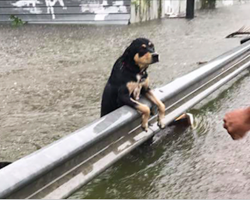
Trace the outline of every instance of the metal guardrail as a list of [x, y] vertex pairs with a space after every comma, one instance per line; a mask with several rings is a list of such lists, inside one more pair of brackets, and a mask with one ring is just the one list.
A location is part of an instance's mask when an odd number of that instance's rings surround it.
[[[141, 130], [140, 123], [140, 115], [133, 109], [127, 106], [123, 106], [117, 110], [103, 117], [75, 132], [33, 153], [15, 162], [0, 170], [0, 198], [43, 198], [52, 199], [65, 198], [74, 192], [109, 167], [115, 162], [153, 136], [159, 129], [156, 122], [156, 116], [151, 116], [150, 121], [151, 125], [147, 133]], [[203, 99], [250, 66], [250, 41], [224, 54], [198, 69], [188, 74], [177, 79], [163, 87], [155, 90], [156, 96], [164, 102], [166, 106], [166, 116], [164, 120], [167, 124], [187, 110]], [[142, 99], [143, 102], [150, 106], [152, 105], [149, 101]]]

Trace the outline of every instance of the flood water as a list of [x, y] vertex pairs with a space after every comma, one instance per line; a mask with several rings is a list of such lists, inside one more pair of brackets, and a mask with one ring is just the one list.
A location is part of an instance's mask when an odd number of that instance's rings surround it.
[[239, 141], [233, 141], [230, 136], [226, 133], [222, 126], [222, 120], [226, 111], [237, 108], [249, 106], [250, 99], [249, 95], [250, 89], [250, 74], [248, 72], [230, 87], [216, 98], [209, 101], [204, 105], [198, 105], [190, 111], [195, 117], [196, 121], [196, 125], [195, 129], [182, 127], [169, 129], [157, 134], [154, 143], [150, 146], [143, 147], [136, 150], [118, 162], [104, 173], [74, 194], [69, 198], [85, 198], [89, 199], [93, 198], [118, 199], [163, 199], [207, 199], [212, 198], [229, 199], [250, 198], [250, 139], [250, 135]]
[[[126, 26], [52, 26], [32, 25], [15, 28], [4, 25], [0, 25], [0, 161], [14, 161], [86, 125], [99, 117], [101, 94], [114, 62], [130, 42], [137, 37], [146, 37], [152, 40], [160, 56], [160, 63], [151, 66], [149, 72], [153, 88], [166, 84], [178, 77], [198, 68], [197, 62], [210, 60], [239, 45], [239, 38], [225, 39], [227, 35], [247, 24], [250, 17], [249, 4], [221, 8], [211, 11], [197, 12], [194, 20], [190, 21], [183, 19], [163, 19], [141, 24]], [[249, 95], [250, 89], [249, 76], [244, 76], [218, 99], [202, 107], [192, 110], [198, 120], [197, 130], [183, 129], [170, 130], [171, 134], [160, 139], [144, 151], [139, 150], [125, 158], [82, 190], [76, 193], [73, 197], [82, 198], [181, 198], [250, 197], [250, 183], [248, 179], [249, 149], [248, 137], [241, 141], [233, 142], [222, 128], [222, 119], [225, 112], [231, 109], [243, 106], [250, 102]]]

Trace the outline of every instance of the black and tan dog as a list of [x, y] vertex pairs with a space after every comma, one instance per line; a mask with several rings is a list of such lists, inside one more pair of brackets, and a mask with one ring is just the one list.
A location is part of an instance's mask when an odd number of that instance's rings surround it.
[[148, 129], [148, 120], [150, 116], [150, 109], [147, 105], [143, 104], [138, 101], [141, 94], [144, 95], [157, 106], [159, 111], [158, 120], [158, 124], [160, 128], [164, 128], [165, 126], [163, 122], [163, 119], [165, 115], [165, 105], [159, 100], [155, 97], [152, 91], [149, 86], [149, 80], [147, 72], [149, 65], [155, 63], [159, 61], [159, 55], [155, 51], [154, 44], [146, 38], [138, 38], [132, 42], [122, 55], [115, 63], [108, 81], [105, 87], [102, 98], [101, 109], [101, 117], [124, 105], [127, 105], [137, 109], [138, 111], [142, 113], [142, 127], [146, 132]]

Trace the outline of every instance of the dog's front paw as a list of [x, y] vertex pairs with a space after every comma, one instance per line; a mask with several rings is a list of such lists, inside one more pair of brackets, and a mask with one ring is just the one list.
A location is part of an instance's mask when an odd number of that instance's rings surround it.
[[141, 125], [142, 129], [146, 132], [148, 131], [148, 123], [143, 124]]
[[158, 119], [158, 121], [157, 125], [158, 125], [160, 129], [164, 129], [166, 125], [164, 124], [163, 119]]

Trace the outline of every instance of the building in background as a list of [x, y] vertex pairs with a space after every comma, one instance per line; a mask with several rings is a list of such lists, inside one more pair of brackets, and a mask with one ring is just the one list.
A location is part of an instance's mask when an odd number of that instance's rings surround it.
[[[126, 24], [139, 22], [162, 18], [166, 16], [171, 17], [176, 17], [185, 16], [186, 6], [186, 0], [10, 0], [6, 1], [0, 1], [0, 22], [7, 22], [11, 21], [10, 16], [15, 16], [24, 21], [30, 23], [40, 23], [42, 24], [59, 23], [76, 24], [74, 23], [87, 24]], [[243, 1], [241, 0], [219, 0], [217, 3], [218, 6], [231, 5]], [[196, 9], [201, 8], [202, 2], [208, 0], [195, 0], [195, 5]]]

